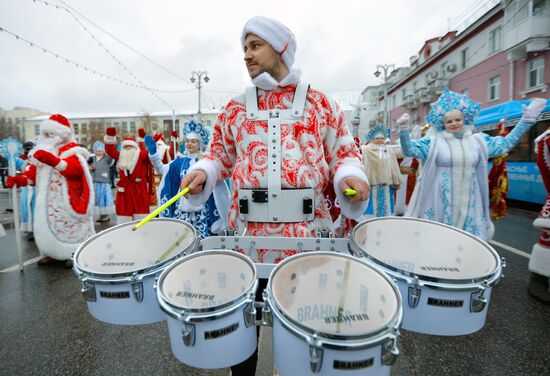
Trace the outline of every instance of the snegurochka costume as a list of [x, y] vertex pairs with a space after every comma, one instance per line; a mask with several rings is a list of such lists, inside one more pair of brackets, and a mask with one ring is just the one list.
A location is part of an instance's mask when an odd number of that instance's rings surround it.
[[[400, 129], [399, 136], [404, 154], [420, 159], [423, 163], [422, 170], [405, 216], [429, 219], [462, 229], [486, 241], [492, 238], [494, 231], [494, 226], [491, 220], [489, 205], [488, 178], [488, 159], [506, 153], [514, 147], [535, 122], [537, 117], [545, 106], [538, 101], [547, 101], [534, 99], [529, 107], [525, 107], [521, 120], [506, 137], [499, 136], [493, 137], [483, 133], [473, 133], [474, 121], [480, 110], [480, 105], [466, 96], [445, 90], [436, 103], [432, 104], [432, 110], [426, 119], [435, 130], [431, 135], [415, 141], [411, 140], [407, 126]], [[464, 117], [464, 131], [455, 133], [446, 131], [443, 124], [445, 114], [453, 110], [460, 110]]]
[[[105, 217], [115, 212], [114, 203], [109, 176], [111, 166], [114, 164], [114, 160], [105, 154], [105, 145], [100, 141], [96, 141], [93, 145], [93, 150], [95, 154], [92, 161], [93, 169], [91, 172], [94, 184], [95, 198], [95, 207], [94, 211], [96, 215], [99, 215], [101, 220], [105, 222]], [[100, 157], [97, 153], [98, 151], [102, 151], [103, 153]]]
[[[283, 25], [276, 21], [261, 17], [253, 17], [244, 27], [241, 36], [241, 43], [244, 48], [245, 37], [250, 33], [257, 35], [271, 45], [281, 56], [290, 72], [280, 83], [265, 71], [253, 79], [254, 86], [247, 88], [246, 93], [232, 99], [221, 112], [214, 127], [212, 142], [201, 160], [194, 164], [190, 170], [200, 169], [206, 172], [207, 180], [204, 190], [199, 194], [190, 196], [191, 202], [201, 203], [207, 200], [214, 187], [220, 180], [231, 178], [233, 196], [229, 212], [229, 227], [235, 228], [241, 235], [246, 228], [247, 235], [257, 236], [306, 237], [318, 236], [318, 231], [332, 230], [333, 225], [328, 203], [324, 199], [323, 193], [328, 184], [333, 184], [342, 210], [346, 217], [354, 219], [362, 216], [367, 202], [351, 204], [338, 187], [344, 177], [356, 176], [366, 181], [360, 154], [348, 129], [344, 115], [336, 103], [323, 93], [300, 81], [300, 71], [292, 68], [296, 47], [294, 35]], [[277, 262], [297, 251], [258, 250], [258, 262]]]
[[403, 181], [397, 159], [402, 157], [401, 149], [397, 146], [391, 146], [384, 144], [376, 144], [374, 141], [376, 137], [382, 137], [386, 139], [388, 135], [388, 130], [384, 125], [380, 124], [374, 127], [368, 132], [367, 137], [368, 144], [362, 147], [363, 160], [364, 166], [371, 188], [369, 203], [365, 212], [365, 217], [381, 217], [394, 215], [394, 201], [395, 191], [399, 188]]
[[[196, 228], [201, 239], [217, 234], [226, 228], [227, 223], [229, 200], [229, 191], [225, 182], [221, 181], [216, 186], [206, 202], [201, 205], [193, 205], [184, 196], [160, 213], [160, 217], [180, 219], [191, 224]], [[187, 154], [174, 160], [167, 164], [163, 163], [163, 153], [161, 149], [156, 149], [156, 145], [152, 136], [146, 136], [145, 141], [151, 160], [156, 169], [162, 176], [158, 191], [160, 196], [159, 201], [161, 205], [165, 203], [178, 193], [181, 181], [191, 166], [195, 164], [201, 157], [201, 152], [194, 154]], [[201, 150], [205, 149], [209, 142], [209, 133], [199, 121], [191, 120], [184, 125], [184, 136], [186, 140], [194, 139], [199, 141]]]
[[[35, 200], [34, 189], [32, 186], [26, 185], [28, 186], [21, 187], [20, 196], [21, 224], [21, 231], [31, 233], [33, 232], [33, 221]], [[25, 152], [15, 159], [16, 169], [22, 172], [26, 171], [31, 167], [28, 158], [28, 153], [35, 145], [31, 142], [25, 142], [23, 145]]]

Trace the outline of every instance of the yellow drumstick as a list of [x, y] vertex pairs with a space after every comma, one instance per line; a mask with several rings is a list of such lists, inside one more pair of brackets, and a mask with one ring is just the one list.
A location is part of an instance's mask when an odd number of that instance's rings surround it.
[[357, 193], [357, 191], [353, 189], [349, 188], [344, 190], [344, 194], [347, 196], [355, 196]]
[[181, 191], [164, 204], [160, 206], [151, 213], [132, 228], [132, 231], [134, 231], [142, 226], [148, 222], [161, 212], [180, 198], [189, 192], [189, 187], [186, 187]]

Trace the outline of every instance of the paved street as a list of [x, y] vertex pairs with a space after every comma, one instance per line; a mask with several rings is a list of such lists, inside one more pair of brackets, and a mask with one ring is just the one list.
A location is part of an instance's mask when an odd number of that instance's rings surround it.
[[[0, 239], [0, 375], [229, 375], [229, 370], [197, 370], [181, 364], [172, 356], [165, 323], [129, 327], [104, 324], [92, 318], [80, 293], [80, 283], [70, 270], [64, 269], [62, 263], [38, 267], [35, 261], [39, 254], [33, 242], [23, 240], [24, 258], [30, 261], [23, 274], [11, 267], [17, 264], [14, 230], [9, 228], [6, 236]], [[400, 348], [401, 355], [392, 370], [392, 376], [411, 375], [550, 375], [548, 356], [550, 352], [550, 306], [542, 305], [528, 296], [526, 288], [528, 280], [528, 254], [539, 233], [530, 225], [537, 214], [531, 211], [511, 209], [507, 218], [496, 223], [495, 250], [508, 261], [504, 279], [494, 288], [486, 325], [479, 333], [457, 337], [437, 337], [402, 331]], [[259, 369], [257, 375], [272, 375], [271, 339], [269, 328], [261, 334]], [[10, 206], [5, 192], [0, 194], [0, 213]]]

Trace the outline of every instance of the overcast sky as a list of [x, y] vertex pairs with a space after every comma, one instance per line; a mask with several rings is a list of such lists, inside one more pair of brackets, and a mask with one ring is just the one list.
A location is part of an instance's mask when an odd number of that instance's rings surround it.
[[[94, 38], [65, 10], [46, 5], [38, 0], [0, 0], [0, 27], [68, 59], [120, 80], [138, 84], [133, 75], [149, 87], [164, 90], [190, 90], [183, 93], [157, 93], [161, 101], [147, 91], [124, 85], [91, 73], [15, 38], [4, 31], [0, 33], [0, 107], [27, 106], [45, 111], [70, 114], [176, 110], [197, 110], [197, 92], [189, 81], [192, 70], [206, 70], [211, 80], [203, 88], [203, 108], [222, 105], [227, 98], [243, 91], [250, 82], [245, 68], [239, 39], [242, 26], [251, 16], [260, 15], [278, 19], [295, 33], [298, 44], [295, 67], [302, 69], [304, 80], [332, 95], [344, 105], [354, 102], [358, 92], [368, 85], [381, 83], [373, 74], [378, 64], [389, 63], [405, 66], [410, 56], [418, 52], [425, 40], [444, 34], [450, 28], [459, 29], [476, 18], [472, 13], [488, 0], [449, 1], [445, 0], [356, 0], [323, 1], [319, 0], [230, 0], [226, 1], [194, 0], [52, 0], [50, 4], [68, 5], [74, 10], [72, 14], [87, 28]], [[175, 76], [156, 66], [107, 35], [90, 21], [181, 78]], [[98, 39], [127, 70], [98, 44]]]

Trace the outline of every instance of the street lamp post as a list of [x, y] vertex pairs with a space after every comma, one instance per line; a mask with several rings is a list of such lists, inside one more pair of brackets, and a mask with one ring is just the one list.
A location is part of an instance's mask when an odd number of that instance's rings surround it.
[[383, 72], [384, 92], [384, 123], [386, 127], [390, 128], [388, 121], [388, 88], [387, 81], [388, 77], [396, 67], [392, 64], [384, 64], [382, 65], [377, 65], [377, 69], [374, 75], [378, 78]]
[[210, 79], [207, 74], [209, 74], [205, 71], [193, 71], [190, 80], [193, 83], [197, 82], [196, 86], [198, 90], [198, 115], [202, 114], [201, 113], [201, 98], [202, 80], [203, 82], [208, 83]]

